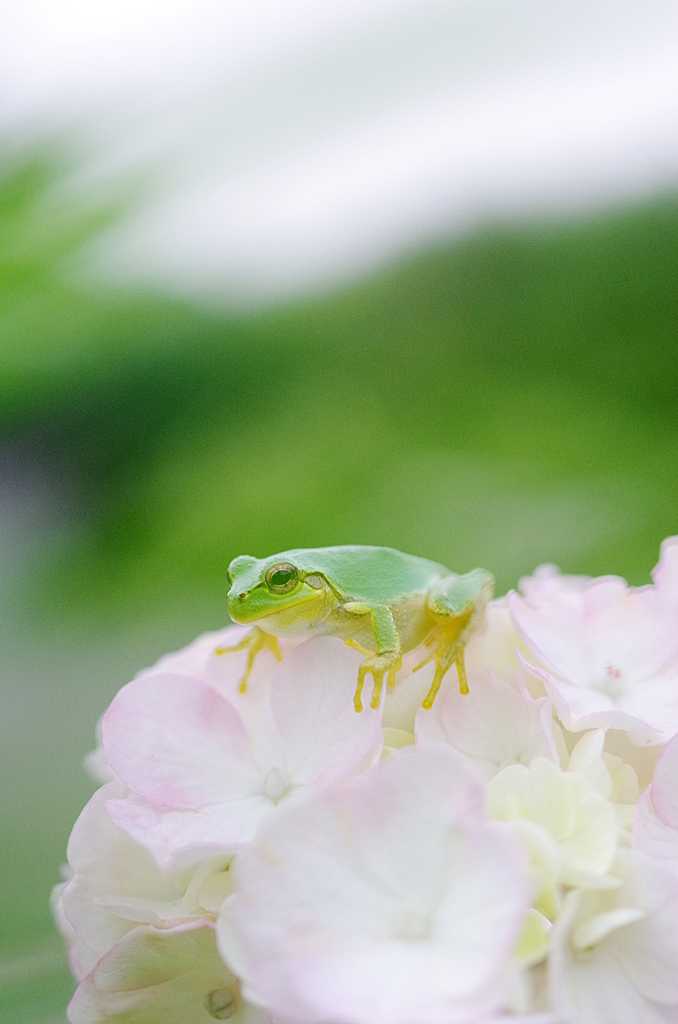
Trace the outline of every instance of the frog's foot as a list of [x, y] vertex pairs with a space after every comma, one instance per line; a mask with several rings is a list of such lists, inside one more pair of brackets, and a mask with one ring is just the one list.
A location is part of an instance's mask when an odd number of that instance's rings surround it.
[[432, 586], [427, 595], [426, 607], [435, 624], [426, 642], [426, 647], [433, 647], [433, 651], [414, 671], [433, 660], [437, 663], [431, 687], [422, 704], [425, 709], [431, 708], [441, 685], [444, 676], [452, 664], [456, 663], [461, 694], [469, 693], [464, 662], [464, 648], [483, 615], [488, 602], [493, 595], [494, 579], [490, 573], [482, 569], [476, 569], [462, 576], [451, 575], [440, 580]]
[[380, 705], [384, 675], [388, 674], [388, 686], [392, 687], [395, 683], [395, 674], [402, 664], [402, 655], [396, 651], [387, 651], [380, 654], [370, 650], [351, 638], [345, 640], [346, 645], [356, 649], [367, 658], [359, 667], [357, 685], [354, 697], [354, 707], [356, 712], [363, 711], [362, 694], [366, 674], [371, 674], [374, 682], [371, 703], [371, 707], [376, 710]]
[[240, 693], [246, 693], [247, 682], [257, 655], [260, 651], [267, 649], [271, 651], [279, 663], [282, 658], [277, 638], [265, 632], [255, 625], [243, 638], [239, 643], [232, 646], [215, 649], [215, 654], [220, 655], [246, 650], [249, 654], [245, 673], [240, 682], [239, 687]]
[[[436, 667], [433, 680], [430, 688], [422, 703], [423, 708], [428, 709], [432, 707], [445, 675], [452, 665], [456, 663], [459, 682], [460, 693], [466, 695], [469, 691], [465, 668], [464, 653], [464, 645], [460, 643], [456, 635], [452, 640], [443, 633], [439, 637], [434, 651], [413, 669], [414, 673], [435, 659]], [[434, 634], [434, 640], [427, 642], [427, 646], [432, 646], [436, 639]]]

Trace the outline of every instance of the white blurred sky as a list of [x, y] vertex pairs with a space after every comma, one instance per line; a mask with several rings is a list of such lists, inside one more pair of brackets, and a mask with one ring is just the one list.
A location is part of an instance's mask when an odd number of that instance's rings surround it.
[[179, 0], [0, 0], [0, 133], [26, 139], [74, 133], [83, 155], [82, 183], [150, 170], [156, 184], [136, 213], [87, 256], [89, 269], [126, 283], [151, 284], [237, 302], [298, 292], [354, 275], [428, 239], [456, 232], [479, 220], [576, 210], [675, 186], [678, 182], [678, 0], [224, 0], [220, 3]]

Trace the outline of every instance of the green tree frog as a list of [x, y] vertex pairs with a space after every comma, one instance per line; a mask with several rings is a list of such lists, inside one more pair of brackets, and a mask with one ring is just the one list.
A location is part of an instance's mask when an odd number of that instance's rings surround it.
[[431, 651], [415, 670], [435, 659], [435, 675], [422, 707], [431, 707], [447, 670], [456, 663], [461, 693], [468, 693], [463, 650], [495, 589], [493, 575], [481, 568], [459, 576], [439, 564], [389, 548], [369, 546], [340, 546], [323, 548], [290, 550], [260, 560], [247, 554], [233, 559], [228, 570], [230, 585], [227, 599], [230, 616], [235, 622], [255, 627], [234, 647], [218, 649], [217, 653], [248, 649], [248, 665], [240, 687], [243, 692], [257, 652], [267, 647], [280, 659], [277, 637], [336, 635], [363, 654], [366, 660], [360, 665], [354, 700], [355, 711], [362, 711], [362, 692], [366, 673], [373, 675], [372, 707], [379, 707], [384, 674], [393, 687], [396, 670], [402, 666], [402, 655], [424, 643]]

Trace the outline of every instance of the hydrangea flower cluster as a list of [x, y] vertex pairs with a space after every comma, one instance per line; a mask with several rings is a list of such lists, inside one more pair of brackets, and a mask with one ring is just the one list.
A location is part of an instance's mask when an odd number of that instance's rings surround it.
[[291, 1024], [642, 1024], [678, 1023], [678, 537], [665, 541], [651, 585], [634, 589], [616, 577], [571, 577], [544, 566], [506, 598], [493, 601], [465, 652], [470, 692], [462, 696], [452, 668], [432, 709], [420, 708], [435, 667], [412, 673], [418, 654], [409, 655], [381, 706], [355, 713], [352, 698], [361, 655], [333, 637], [281, 642], [282, 662], [267, 651], [257, 657], [245, 694], [238, 692], [248, 653], [215, 654], [244, 636], [240, 626], [209, 634], [142, 673], [118, 693], [102, 720], [100, 747], [87, 762], [102, 784], [83, 811], [69, 839], [67, 879], [54, 890], [53, 906], [79, 986], [67, 1012], [72, 1024], [209, 1024], [214, 1020]]

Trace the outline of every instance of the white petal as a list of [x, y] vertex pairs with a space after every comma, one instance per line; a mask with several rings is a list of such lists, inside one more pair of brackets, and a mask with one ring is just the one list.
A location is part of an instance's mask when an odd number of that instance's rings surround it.
[[[622, 885], [599, 898], [600, 909], [584, 894], [572, 893], [567, 898], [563, 914], [554, 927], [551, 960], [552, 995], [554, 1006], [569, 1024], [662, 1024], [678, 1019], [678, 934], [675, 923], [678, 912], [678, 879], [663, 867], [633, 851], [621, 851], [617, 861]], [[584, 952], [578, 949], [587, 936], [591, 944]]]
[[559, 859], [558, 880], [571, 885], [590, 884], [593, 876], [606, 874], [613, 860], [617, 845], [617, 822], [612, 805], [605, 801], [584, 777], [571, 772], [563, 772], [551, 761], [539, 758], [533, 761], [529, 768], [521, 765], [508, 766], [487, 784], [488, 812], [492, 818], [532, 822], [550, 834], [556, 844]]

